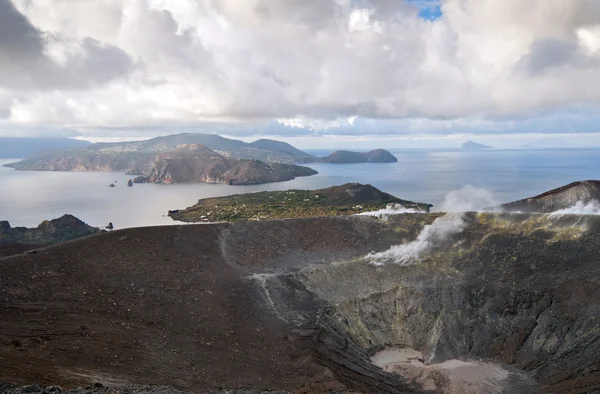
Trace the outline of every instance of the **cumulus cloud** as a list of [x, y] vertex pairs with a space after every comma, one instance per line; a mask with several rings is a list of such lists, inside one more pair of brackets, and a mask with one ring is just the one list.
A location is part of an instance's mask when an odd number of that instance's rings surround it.
[[[191, 127], [213, 124], [267, 126], [276, 118], [284, 124], [302, 125], [294, 129], [280, 128], [280, 132], [325, 130], [329, 133], [347, 134], [376, 131], [383, 124], [387, 133], [403, 133], [412, 120], [436, 123], [435, 129], [444, 132], [443, 122], [490, 122], [501, 128], [513, 120], [542, 116], [561, 110], [584, 107], [594, 114], [600, 104], [600, 6], [596, 0], [443, 0], [439, 2], [375, 0], [357, 2], [346, 0], [200, 0], [0, 0], [0, 90], [9, 90], [12, 100], [7, 109], [1, 110], [0, 125], [35, 126], [45, 124], [82, 130], [104, 127], [108, 130]], [[419, 16], [424, 6], [440, 7], [442, 16], [432, 21]], [[372, 130], [364, 125], [376, 118]], [[347, 123], [356, 117], [365, 122]]]

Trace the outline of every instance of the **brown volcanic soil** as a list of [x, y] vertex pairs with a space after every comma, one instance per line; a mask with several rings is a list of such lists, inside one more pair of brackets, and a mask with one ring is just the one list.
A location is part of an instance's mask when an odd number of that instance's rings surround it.
[[[224, 260], [218, 238], [213, 236], [226, 228], [201, 226], [142, 228], [103, 234], [76, 244], [71, 243], [41, 250], [35, 255], [23, 255], [0, 261], [0, 380], [22, 384], [36, 382], [72, 387], [94, 382], [125, 384], [144, 382], [155, 385], [174, 385], [184, 388], [208, 389], [221, 387], [298, 389], [308, 385], [340, 387], [327, 371], [310, 360], [310, 337], [297, 334], [269, 313], [255, 308], [257, 294], [248, 287], [243, 275], [251, 269], [231, 266]], [[331, 248], [345, 241], [332, 239]], [[249, 256], [257, 252], [249, 249]]]
[[18, 243], [0, 242], [0, 258], [13, 255], [22, 253], [28, 251], [33, 250], [41, 246], [36, 244], [22, 244]]
[[596, 319], [600, 314], [600, 265], [598, 261], [600, 217], [477, 214], [464, 214], [465, 230], [440, 242], [418, 265], [373, 267], [363, 259], [367, 253], [414, 240], [425, 225], [433, 222], [440, 214], [399, 215], [384, 222], [370, 218], [350, 217], [127, 229], [95, 236], [0, 260], [0, 381], [74, 387], [100, 382], [106, 385], [165, 385], [196, 392], [237, 388], [299, 392], [353, 390], [369, 393], [426, 392], [421, 386], [404, 376], [383, 371], [370, 362], [370, 356], [387, 347], [407, 347], [422, 353], [426, 362], [441, 363], [457, 359], [480, 360], [511, 366], [501, 384], [509, 393], [528, 393], [533, 391], [582, 393], [600, 389], [600, 333]]

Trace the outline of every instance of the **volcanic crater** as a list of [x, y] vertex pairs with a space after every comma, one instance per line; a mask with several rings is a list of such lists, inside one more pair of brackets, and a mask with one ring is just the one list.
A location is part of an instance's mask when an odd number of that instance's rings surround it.
[[299, 392], [429, 393], [585, 393], [600, 389], [600, 216], [480, 213], [461, 214], [461, 228], [435, 240], [417, 259], [372, 263], [367, 256], [416, 241], [425, 228], [444, 218], [444, 213], [395, 215], [383, 220], [366, 217], [340, 217], [194, 225], [129, 229], [100, 234], [25, 254], [0, 259], [0, 381], [21, 385], [35, 383], [69, 388], [100, 383], [110, 387], [163, 386], [194, 392], [242, 389]]

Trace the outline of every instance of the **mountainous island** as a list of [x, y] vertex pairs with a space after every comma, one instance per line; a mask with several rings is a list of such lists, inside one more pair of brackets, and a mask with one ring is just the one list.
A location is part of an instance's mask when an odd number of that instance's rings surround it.
[[279, 163], [268, 163], [258, 160], [245, 160], [228, 158], [209, 149], [202, 145], [194, 144], [180, 145], [173, 151], [158, 154], [130, 170], [129, 174], [145, 174], [134, 179], [133, 183], [161, 183], [166, 184], [186, 182], [222, 183], [232, 185], [246, 185], [285, 181], [298, 177], [314, 175], [318, 172], [308, 167]]
[[356, 152], [339, 150], [341, 151], [336, 151], [325, 157], [321, 158], [317, 161], [325, 163], [347, 164], [360, 163], [393, 163], [398, 162], [397, 158], [388, 151], [383, 149], [379, 149], [368, 152]]
[[493, 147], [475, 142], [473, 141], [466, 141], [461, 145], [461, 149], [468, 150], [480, 150], [493, 149]]
[[600, 202], [600, 181], [596, 180], [588, 180], [575, 182], [546, 192], [536, 196], [504, 204], [499, 206], [501, 210], [509, 212], [542, 213], [550, 213], [574, 207], [576, 204], [580, 204], [582, 209], [586, 205], [595, 202]]
[[391, 204], [397, 204], [402, 207], [424, 212], [428, 212], [432, 205], [403, 200], [381, 191], [373, 186], [353, 183], [317, 190], [293, 190], [253, 193], [213, 198], [201, 199], [193, 206], [183, 210], [170, 211], [169, 216], [175, 220], [186, 222], [208, 222], [260, 220], [330, 216], [343, 216], [380, 210]]
[[51, 171], [122, 171], [146, 177], [139, 178], [137, 182], [214, 182], [234, 184], [252, 184], [288, 180], [298, 176], [316, 175], [316, 171], [297, 166], [293, 163], [312, 163], [321, 162], [344, 163], [385, 162], [396, 161], [395, 157], [385, 150], [378, 150], [366, 153], [340, 151], [324, 158], [311, 155], [281, 141], [262, 139], [248, 143], [211, 134], [197, 134], [189, 133], [159, 137], [144, 141], [136, 141], [116, 143], [98, 143], [70, 149], [51, 149], [40, 151], [18, 162], [5, 165], [20, 170]]
[[59, 218], [42, 222], [37, 228], [12, 227], [8, 221], [0, 221], [0, 257], [18, 253], [40, 247], [58, 243], [99, 233], [102, 230], [88, 225], [74, 216], [67, 214]]

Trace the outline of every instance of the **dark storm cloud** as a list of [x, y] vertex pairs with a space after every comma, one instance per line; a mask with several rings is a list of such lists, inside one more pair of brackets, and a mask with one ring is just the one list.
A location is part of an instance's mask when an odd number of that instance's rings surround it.
[[38, 54], [42, 52], [44, 45], [39, 31], [29, 23], [29, 21], [20, 13], [15, 8], [10, 0], [0, 0], [0, 49], [3, 54], [18, 58], [34, 57]]
[[0, 87], [16, 90], [27, 89], [43, 90], [48, 89], [81, 89], [105, 83], [128, 74], [134, 66], [130, 57], [121, 49], [100, 43], [94, 39], [88, 38], [81, 43], [81, 49], [78, 54], [72, 56], [62, 65], [55, 62], [44, 52], [49, 41], [60, 42], [60, 36], [45, 36], [31, 24], [29, 20], [16, 9], [10, 0], [0, 0]]

